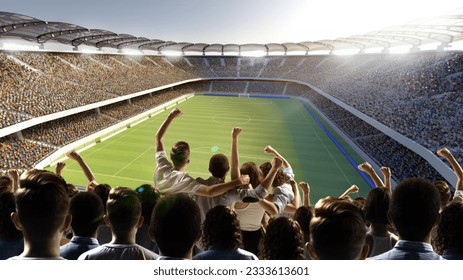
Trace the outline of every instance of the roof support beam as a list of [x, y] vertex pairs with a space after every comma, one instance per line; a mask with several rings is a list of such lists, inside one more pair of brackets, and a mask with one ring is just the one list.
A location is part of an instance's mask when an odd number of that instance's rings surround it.
[[49, 40], [53, 39], [62, 35], [76, 33], [84, 32], [85, 31], [89, 31], [88, 29], [84, 28], [75, 28], [73, 29], [65, 29], [58, 31], [50, 32], [42, 34], [41, 35], [37, 37], [37, 42], [40, 43], [44, 43]]

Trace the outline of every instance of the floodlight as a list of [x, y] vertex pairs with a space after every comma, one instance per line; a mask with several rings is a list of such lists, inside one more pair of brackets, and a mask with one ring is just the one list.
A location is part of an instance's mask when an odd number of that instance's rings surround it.
[[97, 49], [87, 48], [81, 48], [80, 52], [86, 54], [96, 54], [100, 53]]
[[419, 46], [419, 49], [423, 51], [432, 50], [437, 50], [439, 46], [441, 46], [442, 43], [440, 42], [436, 42], [432, 43], [426, 44]]
[[288, 51], [286, 54], [286, 55], [291, 56], [295, 56], [306, 55], [306, 51]]
[[246, 57], [263, 57], [267, 55], [267, 52], [262, 50], [255, 50], [253, 51], [243, 51], [241, 52], [241, 56]]
[[41, 48], [37, 45], [28, 45], [13, 43], [4, 43], [3, 47], [5, 50], [16, 51], [36, 51], [40, 49]]
[[373, 48], [368, 48], [364, 50], [364, 53], [367, 54], [381, 53], [385, 50], [384, 49], [383, 47], [375, 47]]
[[[225, 55], [225, 52], [223, 55], [222, 52], [212, 51], [206, 51], [205, 54], [209, 56], [220, 56]], [[227, 53], [226, 54], [227, 55], [231, 55], [233, 54]], [[235, 54], [238, 55], [238, 53]]]
[[335, 55], [352, 55], [359, 54], [359, 49], [341, 49], [339, 50], [334, 50], [333, 53]]
[[309, 50], [307, 54], [310, 55], [328, 55], [330, 54], [330, 50], [319, 50], [311, 51]]
[[138, 55], [143, 55], [143, 54], [140, 50], [125, 48], [121, 50], [123, 54], [129, 55], [140, 56]]
[[161, 51], [162, 55], [167, 56], [172, 56], [176, 57], [181, 56], [184, 54], [180, 51], [166, 50], [165, 51]]
[[412, 46], [410, 45], [402, 45], [400, 46], [390, 47], [388, 50], [389, 53], [394, 54], [402, 54], [409, 53]]
[[267, 54], [270, 56], [281, 56], [285, 55], [285, 52], [283, 51], [272, 51]]
[[462, 51], [463, 49], [463, 40], [459, 40], [459, 41], [454, 42], [450, 44], [450, 46], [445, 48], [445, 50], [452, 51]]
[[185, 51], [185, 55], [190, 56], [198, 56], [203, 55], [203, 52], [201, 51]]
[[[238, 56], [240, 55], [239, 52], [231, 51], [225, 52], [224, 50], [223, 55], [225, 56]], [[221, 53], [215, 53], [215, 56], [216, 55], [222, 55]], [[207, 54], [210, 54], [208, 55], [214, 54], [213, 52], [211, 52]]]

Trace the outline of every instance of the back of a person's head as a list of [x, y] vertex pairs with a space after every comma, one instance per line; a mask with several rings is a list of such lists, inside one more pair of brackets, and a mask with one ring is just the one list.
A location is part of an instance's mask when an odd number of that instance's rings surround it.
[[250, 178], [250, 183], [254, 189], [255, 188], [261, 183], [261, 182], [264, 178], [263, 174], [260, 168], [253, 162], [245, 162], [240, 168], [240, 173], [243, 175], [248, 175]]
[[293, 216], [293, 220], [297, 221], [299, 224], [304, 235], [304, 242], [306, 242], [310, 241], [310, 222], [313, 216], [313, 211], [312, 207], [305, 205], [298, 207]]
[[450, 250], [455, 253], [463, 254], [463, 205], [461, 202], [452, 202], [445, 207], [441, 213], [441, 218], [435, 230], [433, 238], [433, 244], [438, 254], [443, 254]]
[[103, 203], [105, 211], [106, 211], [106, 205], [109, 195], [110, 190], [111, 192], [111, 186], [108, 184], [98, 184], [98, 185], [94, 187], [93, 192], [99, 196]]
[[202, 242], [205, 249], [222, 249], [237, 248], [242, 244], [240, 225], [235, 211], [227, 206], [218, 205], [208, 211], [202, 227]]
[[145, 224], [149, 224], [151, 219], [152, 212], [157, 202], [160, 198], [160, 192], [149, 184], [143, 184], [135, 189], [136, 192], [141, 202], [142, 208], [142, 215], [144, 219], [143, 223]]
[[446, 182], [442, 180], [439, 180], [434, 182], [434, 185], [437, 189], [439, 191], [441, 203], [441, 209], [442, 209], [447, 205], [450, 200], [451, 196], [451, 193], [450, 188]]
[[33, 237], [48, 237], [54, 234], [63, 224], [65, 219], [68, 214], [69, 206], [69, 199], [65, 180], [60, 176], [48, 171], [42, 170], [30, 170], [23, 173], [20, 178], [19, 188], [15, 194], [16, 212], [23, 229], [23, 233], [30, 238]]
[[272, 167], [272, 166], [271, 162], [267, 161], [268, 162], [263, 162], [263, 163], [259, 165], [259, 168], [262, 172], [265, 177], [269, 172]]
[[359, 196], [352, 199], [351, 203], [355, 205], [357, 207], [363, 211], [365, 207], [367, 198], [366, 198], [362, 196]]
[[350, 260], [362, 258], [366, 236], [366, 225], [363, 213], [359, 208], [348, 201], [332, 197], [327, 197], [318, 201], [314, 208], [314, 216], [311, 221], [310, 225], [311, 241], [312, 248], [316, 254], [318, 259], [327, 260]]
[[389, 206], [391, 198], [391, 192], [385, 188], [376, 188], [370, 191], [367, 198], [365, 205], [364, 211], [366, 219], [368, 222], [376, 224], [382, 224], [386, 225], [389, 224], [388, 214]]
[[[272, 185], [274, 188], [282, 185], [289, 182], [291, 178], [287, 175], [283, 173], [283, 169], [279, 168], [272, 183]], [[263, 162], [259, 167], [259, 168], [262, 172], [264, 177], [269, 173], [272, 167], [272, 166], [271, 162]]]
[[70, 204], [70, 208], [69, 212], [72, 216], [71, 227], [73, 231], [75, 236], [93, 237], [102, 221], [104, 213], [104, 208], [103, 203], [98, 195], [93, 192], [79, 192], [71, 198]]
[[302, 230], [297, 222], [286, 217], [278, 217], [278, 218], [270, 220], [264, 236], [263, 243], [262, 258], [269, 260], [295, 260], [304, 259], [303, 236]]
[[422, 242], [426, 239], [437, 220], [439, 216], [440, 202], [440, 197], [438, 192], [432, 183], [424, 179], [418, 178], [410, 178], [402, 181], [396, 186], [392, 194], [389, 210], [389, 216], [397, 231], [400, 239], [404, 240]]
[[22, 238], [22, 232], [17, 229], [14, 225], [10, 217], [11, 213], [15, 211], [15, 203], [14, 196], [13, 192], [7, 191], [0, 193], [0, 239], [7, 240], [17, 240]]
[[218, 153], [220, 154], [215, 154], [210, 158], [209, 165], [209, 171], [214, 177], [219, 178], [224, 178], [229, 170], [230, 169], [228, 157], [223, 154]]
[[115, 234], [127, 232], [134, 228], [138, 223], [141, 216], [141, 203], [136, 192], [134, 190], [124, 187], [117, 187], [110, 190], [109, 196], [106, 207], [107, 218], [110, 224], [111, 228]]
[[160, 199], [153, 210], [149, 231], [151, 239], [157, 243], [161, 255], [177, 258], [184, 258], [198, 239], [201, 233], [201, 219], [200, 210], [196, 202], [185, 194], [180, 193], [168, 195]]
[[190, 148], [188, 143], [183, 141], [179, 141], [172, 146], [170, 154], [170, 157], [174, 166], [178, 168], [183, 166], [189, 162], [190, 152]]

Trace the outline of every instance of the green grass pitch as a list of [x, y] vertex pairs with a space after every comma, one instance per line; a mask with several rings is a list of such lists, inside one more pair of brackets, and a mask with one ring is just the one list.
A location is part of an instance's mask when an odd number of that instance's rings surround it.
[[[308, 181], [311, 187], [311, 201], [315, 202], [320, 198], [328, 195], [339, 196], [342, 192], [353, 184], [359, 185], [361, 192], [352, 196], [366, 196], [370, 188], [364, 180], [347, 160], [319, 126], [298, 100], [288, 99], [227, 97], [197, 95], [177, 106], [185, 113], [181, 117], [174, 120], [166, 134], [164, 141], [166, 150], [170, 149], [171, 145], [180, 140], [186, 141], [190, 144], [191, 152], [190, 164], [186, 170], [194, 177], [208, 178], [208, 159], [216, 152], [230, 156], [231, 131], [236, 125], [243, 129], [239, 141], [240, 162], [253, 161], [258, 164], [270, 160], [271, 156], [263, 152], [265, 145], [272, 145], [291, 163], [298, 181]], [[125, 186], [133, 188], [145, 183], [153, 184], [152, 176], [155, 166], [154, 135], [170, 110], [167, 110], [125, 131], [80, 153], [93, 171], [98, 182], [107, 183], [113, 186]], [[67, 160], [63, 175], [67, 181], [79, 185], [86, 185], [86, 180], [78, 165], [71, 160]], [[357, 164], [363, 161], [335, 132], [329, 129]]]

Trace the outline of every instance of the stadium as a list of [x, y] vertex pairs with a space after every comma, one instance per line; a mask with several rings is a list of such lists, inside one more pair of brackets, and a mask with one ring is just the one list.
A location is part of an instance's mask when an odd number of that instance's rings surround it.
[[272, 159], [263, 149], [270, 144], [290, 161], [297, 181], [309, 182], [310, 186], [309, 204], [327, 196], [339, 196], [352, 185], [358, 186], [360, 191], [351, 194], [351, 198], [366, 198], [377, 182], [357, 166], [368, 161], [377, 174], [381, 174], [381, 167], [390, 167], [393, 188], [406, 178], [418, 177], [433, 181], [444, 180], [453, 194], [460, 179], [455, 175], [454, 166], [435, 152], [446, 147], [459, 163], [463, 162], [463, 134], [463, 10], [429, 19], [423, 19], [365, 34], [330, 40], [260, 44], [213, 44], [167, 41], [117, 33], [101, 29], [91, 29], [71, 23], [55, 22], [6, 11], [0, 12], [1, 121], [0, 125], [1, 173], [6, 176], [10, 170], [24, 171], [34, 168], [55, 171], [58, 161], [66, 164], [61, 174], [66, 181], [84, 190], [88, 183], [78, 164], [66, 155], [74, 149], [84, 158], [97, 182], [134, 189], [144, 184], [152, 185], [155, 166], [155, 133], [174, 107], [181, 109], [184, 115], [171, 126], [164, 140], [167, 148], [182, 139], [191, 145], [191, 163], [187, 172], [193, 177], [208, 178], [209, 157], [219, 152], [230, 157], [233, 127], [243, 128], [240, 138], [240, 162], [254, 161], [258, 164]]

